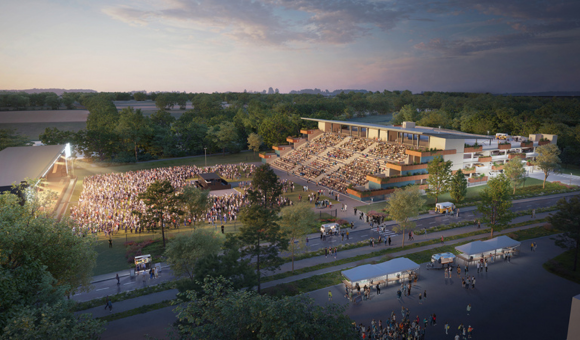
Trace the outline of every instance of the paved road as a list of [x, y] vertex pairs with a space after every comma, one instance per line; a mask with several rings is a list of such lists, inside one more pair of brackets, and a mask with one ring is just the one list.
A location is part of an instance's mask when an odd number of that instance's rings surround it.
[[[428, 270], [422, 264], [419, 282], [414, 286], [410, 297], [404, 297], [399, 301], [396, 296], [397, 287], [382, 288], [379, 296], [373, 288], [371, 299], [367, 301], [349, 303], [343, 298], [344, 288], [343, 284], [308, 293], [320, 306], [328, 303], [328, 290], [331, 289], [336, 303], [347, 304], [347, 313], [358, 323], [369, 325], [372, 319], [384, 321], [394, 310], [398, 321], [401, 317], [401, 306], [408, 308], [413, 319], [418, 315], [421, 320], [435, 312], [438, 322], [436, 327], [428, 326], [426, 334], [428, 339], [453, 339], [459, 323], [474, 327], [473, 339], [566, 339], [572, 297], [580, 292], [580, 285], [551, 274], [542, 268], [543, 263], [563, 252], [549, 237], [537, 239], [538, 247], [536, 252], [531, 252], [529, 246], [531, 239], [523, 243], [520, 256], [513, 257], [511, 263], [499, 261], [489, 265], [489, 272], [477, 274], [473, 267], [468, 272], [476, 278], [476, 289], [463, 289], [460, 280], [455, 272], [451, 279], [445, 279], [442, 271]], [[418, 293], [427, 290], [427, 300], [422, 304], [418, 304]], [[444, 326], [445, 322], [449, 322], [451, 327], [449, 335], [445, 335]], [[467, 304], [472, 304], [472, 312], [467, 317], [466, 308]]]

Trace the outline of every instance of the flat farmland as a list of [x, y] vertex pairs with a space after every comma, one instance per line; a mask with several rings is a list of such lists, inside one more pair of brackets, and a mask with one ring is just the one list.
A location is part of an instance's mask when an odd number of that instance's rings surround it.
[[17, 133], [26, 136], [32, 140], [39, 140], [39, 135], [45, 132], [45, 129], [49, 127], [52, 128], [57, 128], [60, 130], [72, 131], [76, 132], [86, 128], [86, 122], [84, 121], [82, 122], [44, 122], [22, 123], [0, 123], [0, 129], [15, 129]]
[[36, 110], [34, 111], [0, 111], [0, 124], [29, 123], [45, 123], [68, 122], [86, 122], [89, 112], [86, 110]]
[[[132, 107], [135, 109], [141, 109], [145, 116], [149, 116], [158, 111], [158, 109], [155, 105], [155, 102], [150, 100], [146, 101], [138, 101], [133, 100], [129, 101], [113, 101], [118, 110], [128, 107]], [[179, 110], [179, 106], [175, 105], [173, 110], [167, 110], [170, 114], [176, 118], [179, 118], [185, 111], [193, 108], [192, 103], [188, 102], [185, 110]]]

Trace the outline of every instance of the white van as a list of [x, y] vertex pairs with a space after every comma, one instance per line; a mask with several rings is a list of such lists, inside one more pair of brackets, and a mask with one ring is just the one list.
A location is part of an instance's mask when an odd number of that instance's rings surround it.
[[435, 212], [438, 213], [444, 214], [453, 212], [454, 209], [455, 211], [455, 206], [453, 203], [449, 202], [444, 202], [440, 203], [437, 203], [435, 208]]
[[334, 233], [339, 231], [340, 226], [336, 223], [332, 223], [328, 224], [325, 224], [321, 225], [321, 229], [320, 230], [322, 234], [329, 235], [334, 234]]

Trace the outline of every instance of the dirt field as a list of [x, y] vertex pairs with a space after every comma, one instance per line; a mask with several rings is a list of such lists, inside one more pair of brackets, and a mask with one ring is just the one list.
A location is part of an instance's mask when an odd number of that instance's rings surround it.
[[0, 123], [0, 129], [15, 129], [18, 133], [27, 137], [34, 141], [39, 140], [39, 135], [45, 132], [46, 127], [54, 128], [58, 128], [59, 130], [78, 131], [86, 128], [86, 121], [80, 122], [56, 122], [34, 123], [10, 123], [4, 124]]
[[89, 111], [85, 110], [39, 110], [37, 111], [0, 111], [0, 124], [30, 123], [46, 123], [69, 122], [86, 122]]

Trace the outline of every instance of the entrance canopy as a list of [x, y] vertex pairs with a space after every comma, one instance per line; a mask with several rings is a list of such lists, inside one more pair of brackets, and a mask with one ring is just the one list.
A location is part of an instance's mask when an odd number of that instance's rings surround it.
[[397, 258], [392, 260], [374, 265], [369, 264], [343, 271], [342, 270], [342, 275], [351, 282], [356, 282], [374, 279], [392, 274], [396, 274], [407, 271], [418, 270], [420, 265], [407, 258]]
[[506, 236], [500, 236], [493, 239], [485, 241], [476, 241], [463, 245], [455, 247], [456, 250], [468, 256], [476, 255], [505, 248], [511, 248], [520, 246], [521, 243]]

